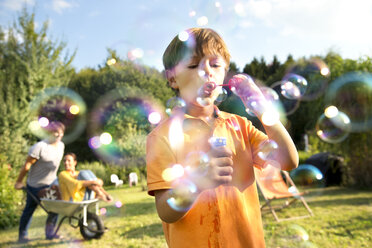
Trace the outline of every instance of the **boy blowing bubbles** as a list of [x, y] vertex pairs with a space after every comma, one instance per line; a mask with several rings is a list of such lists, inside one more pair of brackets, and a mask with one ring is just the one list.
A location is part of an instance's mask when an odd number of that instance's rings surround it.
[[[260, 143], [270, 139], [278, 144], [278, 155], [276, 160], [283, 170], [292, 170], [298, 166], [298, 154], [291, 138], [282, 124], [278, 121], [270, 126], [263, 124], [266, 134], [255, 128], [250, 121], [243, 117], [221, 111], [213, 104], [218, 95], [218, 88], [222, 85], [230, 64], [230, 55], [222, 38], [213, 29], [199, 28], [187, 29], [191, 42], [183, 42], [176, 36], [168, 46], [163, 56], [163, 61], [169, 86], [179, 91], [179, 95], [186, 103], [186, 113], [181, 115], [183, 146], [172, 147], [170, 128], [175, 118], [180, 118], [179, 114], [166, 120], [159, 125], [147, 136], [147, 152], [148, 194], [155, 196], [158, 215], [162, 220], [165, 237], [169, 247], [265, 247], [259, 201], [255, 182], [253, 166], [262, 169], [265, 163], [258, 155]], [[164, 171], [175, 165], [189, 166], [190, 156], [198, 152], [208, 153], [208, 165], [202, 170], [193, 167], [195, 173], [185, 173], [184, 177], [197, 187], [192, 192], [194, 197], [188, 203], [188, 208], [173, 208], [168, 200], [183, 192], [175, 190], [174, 182], [163, 179]], [[254, 83], [250, 83], [245, 75], [235, 75], [234, 79], [245, 80], [249, 91], [265, 101], [263, 94]], [[204, 105], [197, 100], [199, 89], [206, 83], [214, 83], [217, 88], [204, 95]], [[226, 146], [215, 146], [209, 142], [211, 137], [225, 137]], [[256, 115], [261, 120], [262, 114], [257, 110]], [[190, 166], [201, 167], [197, 163]]]

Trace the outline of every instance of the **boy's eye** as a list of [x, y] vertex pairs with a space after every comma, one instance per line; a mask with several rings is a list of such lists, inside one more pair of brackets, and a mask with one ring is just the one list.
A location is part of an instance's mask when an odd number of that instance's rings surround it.
[[193, 69], [197, 68], [199, 66], [196, 64], [191, 64], [193, 65], [189, 65], [188, 68]]

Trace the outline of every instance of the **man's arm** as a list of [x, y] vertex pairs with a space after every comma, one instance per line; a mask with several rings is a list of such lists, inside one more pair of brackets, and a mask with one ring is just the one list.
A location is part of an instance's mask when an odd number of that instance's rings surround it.
[[23, 180], [29, 170], [30, 170], [31, 166], [37, 162], [37, 159], [30, 156], [28, 156], [25, 163], [21, 169], [17, 179], [15, 185], [14, 184], [15, 189], [22, 189], [24, 187]]

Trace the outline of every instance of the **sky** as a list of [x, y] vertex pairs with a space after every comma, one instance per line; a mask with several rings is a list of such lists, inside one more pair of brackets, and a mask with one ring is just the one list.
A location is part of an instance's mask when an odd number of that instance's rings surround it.
[[91, 0], [0, 0], [0, 25], [5, 30], [14, 22], [24, 6], [35, 13], [36, 25], [39, 29], [46, 20], [49, 24], [49, 39], [56, 41], [63, 41], [67, 43], [67, 50], [71, 53], [76, 50], [76, 56], [72, 65], [79, 70], [86, 67], [96, 68], [104, 63], [108, 56], [107, 48], [115, 49], [122, 59], [133, 59], [137, 62], [162, 70], [162, 55], [169, 42], [182, 31], [191, 27], [206, 27], [215, 29], [226, 42], [233, 60], [241, 70], [254, 58], [264, 57], [269, 64], [275, 55], [283, 63], [290, 53], [295, 59], [317, 55], [324, 56], [331, 50], [338, 53], [344, 58], [357, 59], [363, 56], [372, 56], [372, 34], [370, 25], [372, 21], [372, 1], [368, 0], [224, 0], [137, 0], [113, 0], [109, 1]]

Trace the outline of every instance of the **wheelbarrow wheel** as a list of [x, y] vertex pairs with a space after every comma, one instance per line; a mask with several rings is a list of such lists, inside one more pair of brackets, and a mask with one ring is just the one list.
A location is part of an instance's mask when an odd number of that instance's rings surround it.
[[103, 222], [100, 217], [93, 213], [88, 212], [87, 215], [87, 226], [83, 226], [83, 220], [81, 219], [79, 224], [80, 228], [80, 232], [84, 239], [88, 240], [93, 239], [93, 238], [98, 239], [103, 235], [104, 231], [104, 226]]

